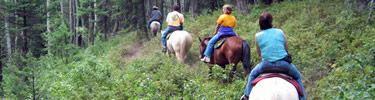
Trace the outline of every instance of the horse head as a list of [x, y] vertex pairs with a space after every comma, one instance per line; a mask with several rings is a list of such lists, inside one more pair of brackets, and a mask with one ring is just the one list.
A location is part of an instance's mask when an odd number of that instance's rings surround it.
[[203, 55], [209, 41], [212, 37], [206, 37], [202, 39], [204, 40], [200, 39], [200, 37], [197, 38], [200, 40], [200, 47], [199, 45], [200, 49], [200, 58], [199, 56], [200, 59], [204, 57], [204, 55]]

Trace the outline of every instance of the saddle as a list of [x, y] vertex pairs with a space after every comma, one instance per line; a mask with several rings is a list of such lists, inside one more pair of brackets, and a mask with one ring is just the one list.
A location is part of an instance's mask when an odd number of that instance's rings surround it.
[[[173, 31], [169, 32], [169, 33], [166, 38], [166, 40], [170, 40], [169, 39], [171, 35], [174, 31]], [[177, 31], [176, 29], [175, 31]]]
[[225, 42], [227, 39], [228, 38], [233, 36], [229, 35], [223, 35], [225, 36], [221, 36], [214, 46], [215, 49], [217, 49], [221, 47]]
[[288, 75], [287, 74], [288, 71], [284, 69], [276, 68], [265, 68], [261, 70], [265, 71], [264, 72], [264, 73], [260, 75], [252, 82], [251, 81], [251, 85], [255, 86], [258, 82], [262, 80], [267, 78], [278, 77], [283, 79], [287, 81], [293, 85], [296, 89], [298, 93], [300, 96], [304, 96], [300, 85], [299, 85], [297, 81], [290, 76]]
[[158, 22], [159, 24], [159, 20], [152, 20], [152, 22]]
[[182, 30], [176, 30], [168, 32], [168, 34], [166, 38], [166, 40], [168, 40], [173, 32], [178, 31], [184, 31]]

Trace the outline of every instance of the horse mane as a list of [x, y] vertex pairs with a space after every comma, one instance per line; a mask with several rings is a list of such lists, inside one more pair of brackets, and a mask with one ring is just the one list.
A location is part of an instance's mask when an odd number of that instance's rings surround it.
[[204, 43], [205, 40], [209, 40], [213, 37], [207, 37], [203, 38], [203, 40], [201, 42], [202, 47], [203, 46], [207, 44]]

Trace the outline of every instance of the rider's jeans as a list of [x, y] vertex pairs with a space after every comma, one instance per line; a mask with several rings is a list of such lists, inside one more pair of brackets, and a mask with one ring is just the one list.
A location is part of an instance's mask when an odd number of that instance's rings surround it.
[[177, 27], [169, 26], [168, 27], [162, 35], [162, 46], [166, 47], [166, 38], [169, 33], [176, 30], [181, 30], [182, 27], [180, 26]]
[[300, 95], [299, 99], [301, 100], [305, 100], [306, 95], [305, 94], [304, 87], [302, 83], [302, 76], [301, 74], [296, 67], [292, 64], [282, 60], [277, 61], [273, 62], [265, 61], [267, 60], [262, 60], [251, 72], [249, 76], [248, 82], [245, 90], [244, 93], [248, 97], [253, 87], [250, 83], [254, 80], [255, 80], [256, 77], [262, 73], [263, 73], [263, 68], [279, 68], [288, 70], [288, 74], [296, 80], [301, 87], [302, 91], [304, 95], [302, 98]]

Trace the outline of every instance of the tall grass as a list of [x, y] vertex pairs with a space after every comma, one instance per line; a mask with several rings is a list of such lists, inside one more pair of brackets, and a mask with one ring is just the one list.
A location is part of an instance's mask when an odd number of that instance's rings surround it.
[[[239, 67], [232, 83], [226, 83], [222, 81], [228, 79], [228, 72], [232, 67], [228, 66], [224, 69], [217, 66], [212, 66], [213, 72], [212, 78], [209, 77], [207, 65], [199, 61], [199, 42], [198, 37], [212, 36], [217, 18], [222, 14], [221, 10], [213, 11], [213, 14], [202, 15], [196, 18], [187, 17], [184, 26], [186, 31], [190, 32], [193, 36], [193, 45], [190, 50], [187, 63], [185, 64], [180, 63], [172, 54], [168, 56], [161, 53], [161, 46], [160, 35], [143, 44], [142, 55], [131, 59], [125, 58], [126, 55], [138, 39], [135, 33], [131, 33], [127, 35], [120, 36], [111, 41], [98, 43], [72, 57], [72, 62], [66, 65], [63, 60], [59, 59], [41, 58], [42, 65], [49, 66], [47, 71], [43, 71], [46, 75], [43, 79], [50, 81], [42, 86], [48, 87], [42, 89], [47, 94], [46, 99], [182, 99], [239, 99], [243, 92], [247, 82], [247, 76], [243, 77], [244, 73], [243, 69]], [[251, 61], [257, 64], [261, 61], [260, 57], [256, 56], [256, 52], [253, 39], [255, 34], [260, 31], [258, 24], [258, 17], [261, 13], [270, 12], [274, 15], [274, 27], [282, 29], [286, 34], [288, 38], [289, 52], [293, 57], [293, 62], [303, 75], [303, 79], [308, 99], [366, 99], [373, 98], [375, 89], [373, 73], [374, 69], [374, 59], [375, 31], [374, 24], [369, 25], [365, 23], [366, 16], [356, 12], [355, 10], [348, 8], [339, 0], [329, 1], [323, 1], [307, 0], [305, 1], [286, 1], [279, 4], [275, 3], [270, 6], [259, 4], [249, 6], [251, 10], [248, 15], [244, 15], [233, 13], [237, 20], [237, 25], [235, 31], [239, 37], [246, 39], [251, 44]], [[358, 74], [361, 72], [365, 74]]]

